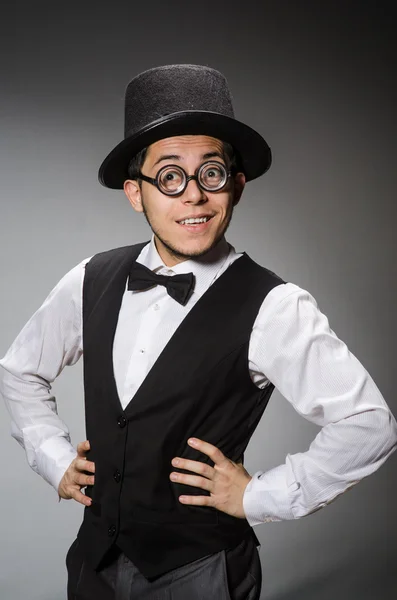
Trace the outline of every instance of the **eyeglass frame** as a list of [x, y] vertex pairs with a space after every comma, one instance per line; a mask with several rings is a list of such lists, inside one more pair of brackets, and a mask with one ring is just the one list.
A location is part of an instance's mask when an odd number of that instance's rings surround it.
[[[174, 197], [182, 195], [185, 191], [190, 180], [195, 180], [199, 188], [200, 189], [207, 192], [211, 192], [215, 193], [221, 191], [226, 186], [231, 175], [236, 174], [236, 169], [232, 167], [229, 171], [224, 164], [215, 160], [208, 160], [201, 164], [196, 170], [195, 175], [188, 175], [181, 165], [169, 164], [161, 167], [156, 174], [156, 178], [152, 178], [145, 175], [140, 171], [138, 173], [136, 177], [155, 186], [159, 191], [165, 195]], [[161, 189], [159, 182], [159, 176], [162, 171], [171, 167], [175, 167], [181, 170], [185, 177], [185, 184], [181, 190], [173, 193], [168, 193]], [[222, 186], [216, 189], [210, 189], [203, 187], [199, 180], [199, 173], [207, 164], [212, 164], [219, 165], [225, 172], [226, 177], [225, 182]]]

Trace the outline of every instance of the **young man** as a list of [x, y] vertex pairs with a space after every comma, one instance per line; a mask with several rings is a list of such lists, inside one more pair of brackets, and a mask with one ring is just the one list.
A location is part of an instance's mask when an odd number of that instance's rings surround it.
[[[153, 232], [151, 242], [108, 251], [83, 261], [63, 278], [17, 338], [3, 361], [2, 391], [14, 422], [14, 436], [25, 447], [31, 466], [56, 488], [61, 498], [73, 498], [86, 506], [83, 523], [67, 557], [69, 599], [121, 600], [256, 599], [260, 597], [261, 573], [256, 537], [251, 526], [264, 522], [299, 518], [321, 508], [382, 465], [396, 447], [397, 425], [372, 378], [330, 327], [311, 294], [253, 262], [247, 255], [236, 253], [224, 236], [246, 182], [260, 176], [270, 167], [270, 149], [260, 135], [235, 119], [225, 77], [213, 69], [192, 65], [173, 65], [145, 71], [133, 80], [126, 90], [125, 138], [107, 157], [98, 172], [102, 185], [124, 191], [136, 212], [143, 212]], [[301, 414], [322, 428], [307, 452], [288, 456], [284, 465], [250, 476], [242, 465], [243, 454], [275, 386]], [[58, 417], [50, 385], [65, 365], [74, 364], [83, 353], [87, 440], [73, 450], [66, 427]]]

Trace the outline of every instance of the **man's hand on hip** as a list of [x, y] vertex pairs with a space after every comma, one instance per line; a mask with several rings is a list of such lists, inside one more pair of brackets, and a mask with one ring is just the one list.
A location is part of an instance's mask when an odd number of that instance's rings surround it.
[[60, 482], [58, 489], [59, 496], [64, 499], [73, 499], [86, 506], [91, 506], [91, 499], [80, 491], [83, 487], [94, 484], [94, 476], [86, 473], [95, 473], [95, 464], [87, 460], [86, 455], [90, 448], [90, 442], [87, 440], [78, 444], [77, 449], [78, 455], [69, 466]]
[[252, 478], [241, 463], [235, 463], [229, 459], [217, 448], [211, 444], [198, 439], [193, 438], [188, 440], [189, 445], [207, 455], [214, 463], [214, 468], [201, 462], [175, 457], [172, 461], [173, 466], [199, 474], [199, 476], [172, 472], [170, 476], [171, 481], [188, 485], [210, 491], [210, 496], [179, 496], [180, 503], [192, 505], [210, 506], [235, 517], [244, 518], [243, 497], [246, 487]]

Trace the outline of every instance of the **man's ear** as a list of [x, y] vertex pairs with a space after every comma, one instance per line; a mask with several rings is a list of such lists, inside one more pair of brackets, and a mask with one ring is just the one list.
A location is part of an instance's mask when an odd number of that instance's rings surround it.
[[137, 180], [125, 180], [123, 188], [125, 193], [131, 205], [135, 211], [139, 212], [143, 212], [142, 197], [141, 192], [141, 188]]
[[241, 197], [245, 186], [246, 181], [245, 174], [241, 172], [240, 172], [235, 175], [234, 180], [234, 193], [233, 206], [236, 206], [240, 200]]

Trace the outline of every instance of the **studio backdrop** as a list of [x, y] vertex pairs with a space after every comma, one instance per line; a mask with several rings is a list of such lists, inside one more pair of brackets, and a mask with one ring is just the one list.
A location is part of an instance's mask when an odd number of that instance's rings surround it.
[[[175, 63], [206, 64], [222, 71], [229, 81], [237, 117], [261, 133], [272, 147], [274, 162], [266, 175], [248, 184], [226, 237], [238, 251], [246, 251], [254, 260], [310, 292], [329, 319], [330, 326], [368, 370], [394, 413], [397, 407], [394, 385], [397, 289], [396, 272], [396, 160], [395, 17], [387, 3], [335, 2], [302, 2], [186, 3], [107, 3], [105, 12], [99, 3], [30, 3], [25, 0], [6, 7], [2, 16], [0, 116], [1, 127], [0, 310], [0, 356], [4, 355], [17, 334], [60, 278], [83, 258], [104, 250], [150, 239], [150, 231], [143, 217], [133, 212], [123, 192], [106, 189], [97, 182], [97, 169], [109, 150], [122, 138], [124, 89], [129, 80], [141, 71], [157, 65]], [[301, 520], [264, 524], [255, 528], [261, 543], [264, 600], [371, 600], [396, 598], [397, 521], [395, 517], [396, 460], [394, 456], [377, 472], [325, 508]], [[1, 500], [0, 597], [5, 600], [65, 600], [65, 553], [75, 536], [82, 517], [82, 506], [72, 501], [58, 503], [57, 493], [28, 467], [24, 452], [10, 436], [10, 416], [0, 403]], [[305, 451], [319, 429], [299, 416], [276, 390], [246, 453], [246, 469], [251, 473], [284, 463], [286, 455]], [[64, 371], [54, 385], [60, 417], [68, 424], [74, 445], [85, 439], [83, 406], [82, 361]]]

